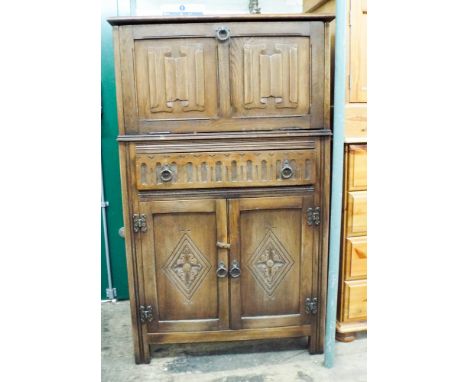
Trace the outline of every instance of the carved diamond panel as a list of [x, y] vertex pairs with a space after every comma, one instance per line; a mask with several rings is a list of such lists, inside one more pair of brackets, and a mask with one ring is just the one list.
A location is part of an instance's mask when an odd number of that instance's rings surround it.
[[173, 251], [166, 263], [163, 269], [168, 278], [187, 299], [190, 300], [210, 270], [211, 266], [192, 240], [188, 234], [184, 234]]
[[271, 296], [289, 271], [294, 263], [294, 262], [286, 249], [272, 231], [269, 230], [253, 254], [248, 262], [248, 266], [259, 283], [264, 289], [268, 296]]

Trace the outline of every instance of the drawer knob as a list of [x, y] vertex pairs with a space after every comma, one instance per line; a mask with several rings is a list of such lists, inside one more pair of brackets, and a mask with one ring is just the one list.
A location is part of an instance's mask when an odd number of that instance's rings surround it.
[[286, 159], [283, 163], [281, 170], [281, 178], [284, 179], [288, 179], [292, 177], [294, 173], [294, 171], [292, 167], [290, 166], [288, 161]]
[[232, 278], [237, 278], [240, 276], [241, 272], [239, 264], [236, 259], [232, 264], [229, 273]]
[[225, 41], [229, 39], [230, 37], [231, 32], [229, 28], [225, 26], [222, 26], [216, 29], [216, 37], [221, 41]]
[[160, 179], [164, 182], [169, 182], [172, 180], [173, 176], [173, 172], [168, 165], [164, 165], [160, 172]]
[[216, 271], [216, 273], [217, 277], [222, 278], [226, 277], [228, 273], [228, 271], [224, 263], [225, 262], [221, 262], [223, 261], [219, 262], [218, 267]]

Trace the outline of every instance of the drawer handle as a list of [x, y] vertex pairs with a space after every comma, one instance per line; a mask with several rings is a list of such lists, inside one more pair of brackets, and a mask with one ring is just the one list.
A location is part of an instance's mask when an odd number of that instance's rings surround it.
[[237, 278], [240, 276], [241, 272], [241, 270], [238, 262], [235, 259], [232, 264], [229, 273], [232, 278]]
[[168, 165], [165, 165], [160, 172], [160, 179], [164, 182], [169, 182], [172, 180], [173, 176], [173, 172]]
[[216, 29], [216, 37], [221, 41], [225, 41], [229, 39], [230, 37], [231, 32], [229, 28], [225, 26], [222, 26]]
[[288, 179], [292, 177], [294, 173], [294, 171], [292, 167], [290, 166], [288, 161], [286, 160], [285, 160], [281, 169], [281, 178], [284, 179]]
[[228, 271], [224, 263], [221, 261], [220, 263], [219, 261], [218, 267], [216, 271], [216, 273], [217, 277], [222, 278], [226, 277], [228, 273]]

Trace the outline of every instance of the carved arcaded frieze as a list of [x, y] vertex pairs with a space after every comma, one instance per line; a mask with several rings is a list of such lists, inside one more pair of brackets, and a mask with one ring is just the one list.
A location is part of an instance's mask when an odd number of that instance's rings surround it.
[[310, 185], [316, 182], [317, 163], [315, 150], [280, 150], [274, 151], [225, 152], [157, 154], [136, 153], [136, 170], [137, 186], [139, 190], [197, 188], [277, 186], [286, 185]]

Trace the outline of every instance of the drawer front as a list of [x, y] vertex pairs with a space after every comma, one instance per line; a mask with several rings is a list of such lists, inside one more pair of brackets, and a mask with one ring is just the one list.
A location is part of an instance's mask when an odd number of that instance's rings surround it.
[[367, 144], [361, 145], [349, 145], [348, 150], [348, 190], [353, 191], [366, 190], [367, 186]]
[[367, 234], [367, 191], [362, 191], [360, 192], [349, 192], [347, 200], [347, 236], [363, 236]]
[[317, 152], [313, 150], [286, 150], [262, 151], [216, 152], [154, 154], [145, 152], [139, 152], [137, 147], [136, 160], [136, 180], [138, 190], [174, 189], [211, 188], [307, 185], [315, 184], [317, 176]]
[[356, 237], [346, 239], [345, 266], [345, 275], [347, 280], [363, 279], [367, 277], [367, 237]]
[[345, 318], [348, 320], [363, 320], [367, 319], [367, 281], [351, 281], [345, 282]]

